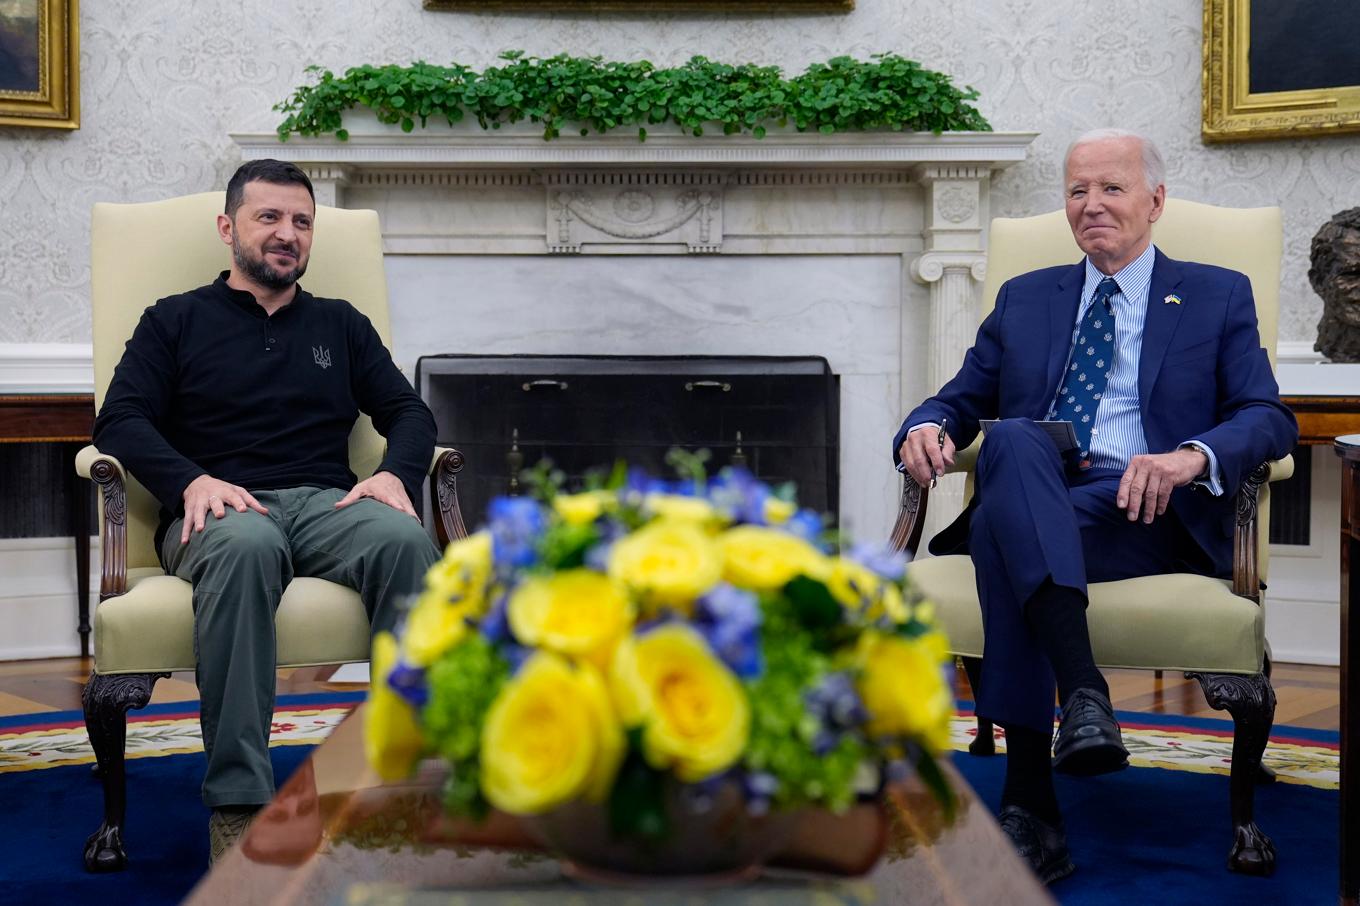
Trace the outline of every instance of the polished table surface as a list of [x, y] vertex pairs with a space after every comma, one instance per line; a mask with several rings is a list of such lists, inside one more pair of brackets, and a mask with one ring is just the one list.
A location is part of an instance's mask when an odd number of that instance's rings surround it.
[[[571, 906], [576, 903], [718, 904], [883, 903], [1014, 906], [1054, 902], [1019, 859], [984, 805], [952, 767], [945, 766], [961, 800], [957, 816], [947, 823], [933, 799], [919, 785], [898, 788], [888, 800], [889, 837], [886, 852], [867, 876], [848, 878], [774, 868], [754, 882], [718, 887], [670, 887], [659, 881], [645, 889], [594, 885], [570, 879], [557, 859], [532, 849], [514, 820], [498, 815], [481, 827], [442, 820], [438, 807], [439, 772], [431, 768], [406, 784], [382, 784], [363, 764], [362, 708], [344, 720], [283, 787], [240, 842], [195, 888], [186, 903], [201, 906], [232, 904], [329, 904], [464, 903]], [[813, 821], [798, 830], [803, 853], [842, 846]]]

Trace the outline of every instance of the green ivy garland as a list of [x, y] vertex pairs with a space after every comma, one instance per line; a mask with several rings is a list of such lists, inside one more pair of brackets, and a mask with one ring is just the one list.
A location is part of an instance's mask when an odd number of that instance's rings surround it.
[[406, 133], [441, 117], [452, 125], [471, 114], [484, 130], [524, 120], [543, 124], [545, 141], [557, 137], [565, 123], [578, 124], [582, 135], [636, 125], [640, 141], [647, 138], [647, 126], [670, 122], [697, 136], [714, 123], [726, 134], [749, 132], [762, 139], [771, 124], [827, 133], [877, 129], [940, 132], [963, 130], [990, 131], [990, 125], [971, 103], [978, 92], [956, 87], [948, 77], [895, 54], [877, 54], [868, 62], [843, 56], [809, 66], [803, 74], [786, 79], [778, 67], [716, 63], [698, 55], [680, 67], [661, 69], [646, 61], [607, 62], [598, 57], [531, 57], [518, 50], [500, 54], [504, 64], [478, 72], [461, 64], [351, 67], [340, 77], [315, 65], [307, 71], [318, 74], [316, 83], [301, 87], [273, 109], [286, 115], [277, 130], [282, 141], [294, 132], [309, 137], [333, 132], [340, 141], [348, 138], [341, 115], [357, 105], [371, 109], [382, 123], [399, 124]]

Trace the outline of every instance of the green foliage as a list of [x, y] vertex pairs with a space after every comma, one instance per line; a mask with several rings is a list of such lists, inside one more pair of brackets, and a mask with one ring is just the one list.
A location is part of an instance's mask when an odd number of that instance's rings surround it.
[[583, 134], [636, 126], [639, 140], [646, 140], [648, 125], [672, 123], [697, 136], [715, 124], [725, 135], [749, 132], [762, 139], [770, 126], [793, 124], [798, 130], [826, 133], [879, 129], [932, 132], [967, 130], [989, 131], [991, 127], [971, 103], [978, 92], [956, 87], [948, 77], [895, 54], [876, 54], [867, 62], [843, 56], [810, 66], [804, 73], [786, 79], [779, 68], [717, 63], [698, 55], [679, 67], [661, 70], [646, 60], [623, 62], [560, 55], [541, 59], [512, 50], [501, 54], [502, 64], [477, 72], [460, 64], [364, 65], [347, 69], [342, 77], [313, 65], [317, 83], [300, 87], [273, 109], [286, 115], [278, 127], [279, 136], [335, 134], [342, 141], [349, 137], [342, 125], [342, 113], [357, 106], [371, 109], [382, 123], [397, 124], [408, 133], [434, 119], [452, 124], [472, 115], [484, 130], [523, 120], [543, 124], [545, 141], [557, 136], [570, 123]]
[[830, 751], [820, 756], [814, 754], [813, 741], [819, 731], [818, 720], [809, 714], [804, 703], [805, 692], [825, 675], [830, 666], [828, 658], [814, 647], [812, 634], [806, 630], [790, 604], [773, 596], [763, 601], [762, 645], [766, 660], [765, 673], [747, 684], [749, 700], [759, 705], [751, 709], [751, 731], [743, 763], [751, 771], [768, 772], [776, 777], [780, 785], [773, 798], [776, 808], [792, 808], [816, 802], [838, 811], [853, 804], [855, 777], [861, 763], [875, 756], [861, 735], [846, 732]]
[[665, 810], [664, 797], [667, 775], [649, 766], [642, 751], [642, 728], [632, 728], [627, 732], [628, 746], [627, 753], [611, 790], [607, 805], [611, 831], [617, 838], [632, 838], [647, 841], [661, 840], [669, 833], [669, 826]]
[[484, 638], [476, 634], [471, 634], [441, 657], [428, 671], [429, 699], [422, 713], [421, 720], [428, 742], [437, 753], [456, 767], [445, 786], [445, 802], [450, 811], [457, 814], [479, 817], [485, 814], [488, 805], [481, 794], [479, 756], [482, 728], [487, 711], [509, 675], [509, 665]]
[[600, 541], [599, 530], [592, 524], [576, 525], [557, 523], [550, 526], [544, 533], [539, 546], [542, 569], [552, 572], [577, 568], [584, 565], [587, 553]]

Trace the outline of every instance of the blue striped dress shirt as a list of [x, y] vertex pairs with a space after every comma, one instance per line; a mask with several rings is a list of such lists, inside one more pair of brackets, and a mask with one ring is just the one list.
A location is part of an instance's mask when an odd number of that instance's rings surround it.
[[[1116, 326], [1114, 367], [1096, 413], [1091, 439], [1090, 456], [1092, 467], [1125, 470], [1133, 456], [1148, 453], [1139, 405], [1138, 374], [1151, 279], [1156, 253], [1155, 246], [1150, 244], [1142, 254], [1112, 276], [1121, 290], [1112, 297]], [[1085, 264], [1085, 279], [1070, 345], [1074, 345], [1080, 326], [1094, 298], [1096, 287], [1106, 276], [1087, 258]], [[1199, 483], [1215, 494], [1221, 493], [1216, 458], [1208, 446], [1194, 440], [1190, 445], [1204, 452], [1209, 461], [1208, 480]], [[1055, 418], [1057, 402], [1056, 397], [1046, 417]]]

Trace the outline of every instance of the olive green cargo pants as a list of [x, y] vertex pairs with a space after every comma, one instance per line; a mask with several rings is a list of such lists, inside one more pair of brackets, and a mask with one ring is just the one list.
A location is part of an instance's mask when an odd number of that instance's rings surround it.
[[229, 506], [223, 519], [207, 514], [204, 530], [180, 544], [181, 519], [168, 528], [161, 550], [165, 570], [193, 584], [196, 677], [200, 695], [200, 717], [207, 767], [201, 793], [208, 807], [264, 804], [274, 795], [274, 780], [268, 750], [276, 686], [275, 613], [285, 588], [294, 576], [317, 577], [354, 588], [361, 596], [373, 632], [392, 628], [402, 599], [420, 590], [424, 573], [439, 555], [419, 521], [385, 504], [365, 498], [339, 511], [333, 508], [345, 491], [305, 487], [252, 493], [269, 513], [237, 512]]

